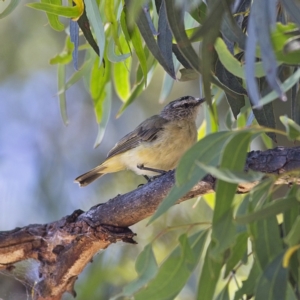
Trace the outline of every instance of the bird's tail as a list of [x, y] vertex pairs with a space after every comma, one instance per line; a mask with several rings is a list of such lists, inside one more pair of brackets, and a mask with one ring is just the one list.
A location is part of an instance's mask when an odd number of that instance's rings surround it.
[[111, 173], [120, 171], [125, 169], [125, 167], [122, 162], [118, 156], [114, 156], [106, 160], [100, 165], [89, 171], [81, 175], [75, 179], [76, 184], [78, 182], [80, 187], [83, 187], [89, 184], [98, 178], [108, 173]]
[[98, 178], [104, 175], [106, 173], [100, 173], [107, 167], [104, 167], [100, 165], [100, 166], [97, 167], [81, 175], [74, 180], [74, 182], [78, 183], [80, 187], [83, 187], [89, 184]]

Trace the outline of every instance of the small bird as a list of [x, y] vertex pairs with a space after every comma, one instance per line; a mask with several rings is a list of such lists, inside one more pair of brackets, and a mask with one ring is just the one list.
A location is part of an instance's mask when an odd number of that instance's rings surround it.
[[87, 185], [105, 174], [116, 172], [127, 169], [131, 170], [139, 175], [152, 176], [174, 169], [177, 165], [181, 157], [197, 140], [197, 134], [196, 119], [200, 105], [206, 100], [189, 96], [184, 96], [173, 101], [165, 106], [159, 115], [155, 115], [145, 120], [131, 132], [124, 136], [109, 152], [105, 161], [100, 165], [76, 178], [75, 181], [82, 187]]

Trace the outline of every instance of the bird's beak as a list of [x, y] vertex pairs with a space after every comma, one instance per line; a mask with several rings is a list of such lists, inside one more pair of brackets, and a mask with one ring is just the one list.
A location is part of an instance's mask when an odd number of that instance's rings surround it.
[[199, 105], [203, 103], [204, 101], [205, 103], [205, 98], [196, 98], [197, 102], [197, 105]]

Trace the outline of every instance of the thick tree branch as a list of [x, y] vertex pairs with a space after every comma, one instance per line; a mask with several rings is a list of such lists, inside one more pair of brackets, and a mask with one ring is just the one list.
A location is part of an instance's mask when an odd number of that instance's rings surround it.
[[[73, 286], [78, 276], [86, 265], [99, 250], [107, 248], [110, 244], [119, 241], [134, 243], [133, 238], [134, 234], [128, 227], [140, 221], [153, 214], [174, 184], [174, 171], [170, 171], [152, 182], [146, 184], [124, 195], [119, 195], [103, 204], [96, 205], [86, 212], [78, 210], [56, 222], [43, 225], [30, 225], [9, 231], [0, 232], [0, 268], [10, 270], [16, 262], [31, 258], [40, 261], [39, 273], [41, 278], [34, 288], [35, 299], [60, 299], [63, 293], [67, 291], [74, 294]], [[265, 151], [253, 151], [248, 154], [245, 170], [251, 169], [269, 174], [282, 174], [300, 167], [300, 147], [290, 148], [280, 147]], [[177, 202], [181, 202], [191, 198], [214, 191], [215, 177], [208, 175], [185, 196]], [[249, 191], [256, 183], [249, 185], [240, 184], [238, 191], [244, 193]], [[279, 183], [299, 182], [298, 178], [294, 178], [290, 175], [282, 179]]]

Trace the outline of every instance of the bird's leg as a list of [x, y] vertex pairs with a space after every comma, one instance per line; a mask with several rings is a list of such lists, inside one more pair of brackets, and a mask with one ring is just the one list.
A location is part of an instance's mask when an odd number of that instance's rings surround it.
[[[154, 168], [146, 167], [142, 164], [138, 165], [137, 164], [137, 169], [138, 167], [141, 171], [142, 170], [150, 171], [158, 173], [162, 175], [166, 173], [168, 173], [164, 170], [156, 169]], [[149, 180], [148, 176], [144, 175], [145, 178], [149, 181]]]

